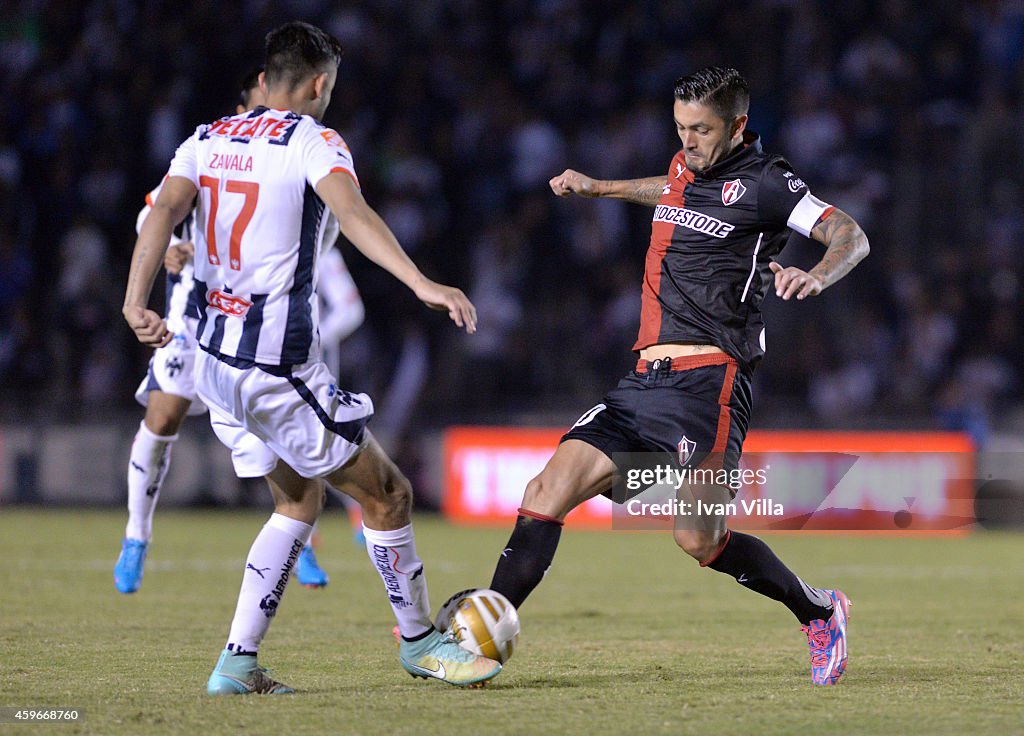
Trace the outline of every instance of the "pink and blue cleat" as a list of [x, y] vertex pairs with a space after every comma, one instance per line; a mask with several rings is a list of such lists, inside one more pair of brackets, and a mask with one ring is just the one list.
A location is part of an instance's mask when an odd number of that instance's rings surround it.
[[837, 684], [846, 669], [848, 655], [846, 638], [849, 610], [851, 603], [845, 594], [839, 590], [827, 590], [833, 602], [833, 615], [827, 620], [821, 619], [813, 620], [806, 626], [802, 626], [801, 630], [806, 634], [810, 651], [812, 684], [826, 686]]

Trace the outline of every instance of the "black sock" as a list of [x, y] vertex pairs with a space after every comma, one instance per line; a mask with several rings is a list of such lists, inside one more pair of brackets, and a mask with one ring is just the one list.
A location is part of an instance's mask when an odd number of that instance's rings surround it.
[[402, 640], [408, 642], [414, 642], [419, 641], [425, 638], [437, 630], [432, 625], [427, 630], [417, 636], [411, 637], [400, 636]]
[[742, 585], [761, 594], [784, 603], [805, 626], [812, 620], [830, 618], [832, 614], [832, 603], [827, 593], [808, 586], [779, 559], [764, 542], [753, 536], [731, 531], [718, 555], [706, 567], [731, 575]]
[[524, 515], [521, 508], [515, 527], [500, 557], [489, 588], [502, 594], [518, 609], [543, 578], [553, 559], [559, 542], [562, 523], [547, 517], [539, 518], [534, 515]]

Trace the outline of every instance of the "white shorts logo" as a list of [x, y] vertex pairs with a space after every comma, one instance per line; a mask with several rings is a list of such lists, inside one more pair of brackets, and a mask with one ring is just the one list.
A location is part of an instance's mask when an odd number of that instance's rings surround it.
[[597, 414], [606, 409], [608, 407], [603, 403], [599, 403], [583, 414], [575, 423], [572, 428], [583, 426], [589, 423], [595, 418]]

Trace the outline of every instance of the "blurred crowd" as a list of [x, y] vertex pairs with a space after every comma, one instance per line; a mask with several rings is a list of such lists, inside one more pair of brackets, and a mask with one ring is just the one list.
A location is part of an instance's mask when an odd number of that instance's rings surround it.
[[[592, 405], [631, 366], [650, 210], [617, 202], [556, 199], [546, 181], [569, 166], [603, 179], [662, 175], [679, 144], [671, 119], [673, 80], [711, 62], [738, 67], [753, 87], [750, 128], [761, 133], [767, 150], [785, 155], [817, 196], [848, 211], [868, 232], [873, 254], [847, 279], [819, 299], [795, 304], [767, 298], [768, 353], [756, 376], [755, 424], [826, 426], [905, 425], [968, 428], [981, 440], [992, 425], [1020, 420], [1024, 354], [1024, 193], [1022, 189], [1024, 98], [1024, 3], [1014, 0], [749, 1], [473, 0], [338, 2], [330, 0], [246, 0], [236, 3], [157, 0], [0, 0], [0, 375], [4, 413], [90, 411], [129, 406], [147, 357], [122, 322], [119, 309], [141, 198], [159, 181], [177, 144], [197, 125], [233, 111], [241, 78], [261, 57], [263, 35], [280, 22], [301, 17], [339, 36], [347, 51], [327, 120], [350, 144], [366, 197], [430, 276], [462, 285], [480, 310], [480, 332], [462, 336], [347, 245], [343, 250], [367, 304], [367, 321], [346, 346], [345, 379], [352, 388], [374, 392], [397, 431], [464, 421], [565, 422]], [[821, 247], [795, 235], [781, 260], [809, 268]]]

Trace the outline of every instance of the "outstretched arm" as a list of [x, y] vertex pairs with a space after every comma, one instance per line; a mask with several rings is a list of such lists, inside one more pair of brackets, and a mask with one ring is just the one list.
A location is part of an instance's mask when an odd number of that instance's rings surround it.
[[820, 262], [807, 272], [795, 267], [784, 268], [774, 261], [769, 265], [775, 274], [776, 294], [786, 301], [795, 294], [798, 299], [816, 295], [839, 280], [853, 269], [870, 251], [866, 235], [857, 223], [847, 214], [837, 208], [828, 216], [816, 224], [811, 231], [811, 238], [826, 245], [826, 251]]
[[145, 219], [134, 249], [122, 311], [124, 318], [135, 333], [140, 342], [155, 347], [166, 345], [173, 336], [167, 329], [164, 320], [153, 311], [146, 308], [155, 278], [162, 264], [174, 227], [190, 213], [196, 193], [195, 187], [187, 178], [172, 176], [167, 180], [151, 210]]
[[587, 198], [604, 197], [621, 199], [638, 204], [655, 207], [661, 197], [667, 181], [666, 176], [661, 176], [627, 180], [597, 180], [568, 168], [566, 171], [550, 180], [549, 184], [555, 195], [564, 197], [574, 193]]
[[338, 219], [341, 231], [366, 257], [389, 272], [409, 288], [430, 308], [447, 312], [456, 325], [472, 334], [476, 328], [476, 309], [460, 289], [436, 283], [424, 276], [404, 251], [386, 224], [366, 202], [352, 178], [343, 172], [335, 172], [323, 177], [315, 186], [316, 191]]

